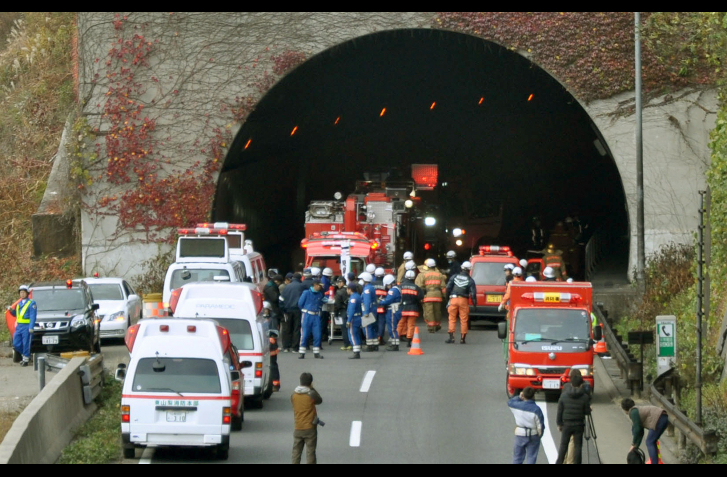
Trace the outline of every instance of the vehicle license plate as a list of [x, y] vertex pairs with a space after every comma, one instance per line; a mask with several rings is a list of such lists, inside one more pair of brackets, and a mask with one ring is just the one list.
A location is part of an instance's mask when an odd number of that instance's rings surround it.
[[50, 335], [46, 336], [42, 336], [42, 344], [45, 345], [54, 345], [59, 344], [59, 336], [55, 335]]
[[489, 303], [500, 303], [502, 300], [502, 295], [487, 295], [486, 298], [486, 302]]
[[167, 411], [166, 414], [166, 421], [169, 422], [186, 422], [186, 412], [172, 411]]
[[561, 381], [558, 379], [544, 379], [543, 382], [543, 389], [561, 389]]

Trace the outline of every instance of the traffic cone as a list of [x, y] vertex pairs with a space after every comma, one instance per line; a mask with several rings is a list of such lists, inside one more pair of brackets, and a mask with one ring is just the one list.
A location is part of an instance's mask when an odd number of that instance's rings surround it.
[[[658, 464], [664, 464], [661, 457], [660, 445], [659, 441], [656, 442], [658, 459]], [[651, 464], [651, 460], [650, 458], [644, 463], [647, 464]]]
[[411, 355], [423, 355], [424, 353], [421, 348], [420, 345], [419, 332], [419, 328], [415, 326], [415, 332], [412, 341], [412, 346], [408, 353], [406, 354]]

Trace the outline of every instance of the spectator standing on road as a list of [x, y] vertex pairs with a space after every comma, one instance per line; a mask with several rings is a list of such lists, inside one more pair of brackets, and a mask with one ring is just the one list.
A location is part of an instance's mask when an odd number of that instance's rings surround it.
[[281, 296], [285, 288], [292, 280], [294, 274], [292, 272], [288, 272], [285, 276], [284, 280], [282, 284], [280, 284], [279, 289]]
[[37, 306], [35, 302], [29, 298], [29, 287], [25, 285], [21, 285], [18, 290], [20, 300], [14, 308], [6, 307], [12, 316], [16, 317], [16, 328], [13, 337], [13, 347], [22, 357], [21, 366], [25, 367], [29, 365], [31, 350], [31, 345], [37, 314]]
[[341, 330], [343, 345], [341, 348], [342, 351], [351, 350], [352, 348], [347, 327], [348, 318], [347, 313], [348, 301], [349, 299], [346, 285], [346, 281], [343, 277], [339, 277], [336, 281], [337, 289], [335, 293], [334, 312], [334, 316], [338, 317], [342, 320], [341, 325]]
[[627, 398], [621, 401], [621, 407], [628, 415], [632, 422], [632, 434], [633, 436], [632, 445], [629, 452], [639, 447], [644, 435], [644, 429], [649, 429], [649, 433], [647, 437], [646, 442], [651, 464], [659, 464], [657, 442], [666, 429], [668, 424], [668, 416], [665, 410], [656, 406], [636, 406], [632, 399]]
[[298, 305], [300, 297], [305, 289], [301, 281], [301, 275], [297, 273], [293, 275], [291, 283], [286, 286], [283, 295], [285, 310], [288, 316], [285, 325], [283, 335], [283, 344], [284, 352], [290, 352], [293, 346], [298, 346], [300, 339], [301, 315], [301, 310]]
[[[575, 464], [575, 453], [574, 444], [575, 440], [574, 436], [571, 436], [569, 443], [567, 452], [564, 463], [568, 465]], [[582, 376], [580, 370], [576, 368], [572, 368], [569, 374], [569, 382], [565, 383], [563, 386], [562, 392], [566, 392], [572, 388], [572, 382], [576, 375]], [[592, 400], [592, 389], [590, 385], [587, 381], [583, 380], [582, 388], [590, 395]]]
[[294, 437], [294, 441], [292, 453], [292, 464], [300, 464], [304, 446], [306, 451], [306, 460], [307, 464], [316, 464], [317, 430], [318, 420], [316, 406], [322, 404], [322, 399], [320, 395], [313, 387], [313, 376], [309, 373], [302, 373], [300, 377], [300, 386], [297, 387], [291, 397], [291, 402], [293, 407], [295, 424]]
[[519, 395], [514, 397], [508, 401], [508, 405], [515, 418], [516, 425], [515, 432], [515, 441], [513, 455], [513, 464], [522, 464], [527, 456], [527, 464], [535, 464], [537, 459], [540, 447], [541, 439], [545, 429], [545, 420], [541, 408], [534, 402], [535, 390], [531, 387], [527, 387]]
[[582, 443], [585, 426], [585, 422], [586, 416], [590, 415], [590, 397], [583, 385], [584, 381], [579, 372], [571, 378], [571, 389], [564, 389], [559, 400], [557, 414], [556, 423], [561, 433], [561, 439], [558, 456], [556, 463], [563, 464], [568, 448], [571, 436], [574, 436], [574, 446], [573, 455], [575, 464], [581, 464], [582, 460]]

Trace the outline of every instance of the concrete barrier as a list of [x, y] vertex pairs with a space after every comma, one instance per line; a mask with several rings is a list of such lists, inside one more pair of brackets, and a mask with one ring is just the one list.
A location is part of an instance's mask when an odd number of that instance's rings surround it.
[[96, 404], [84, 405], [83, 390], [79, 374], [80, 367], [86, 363], [86, 358], [73, 358], [44, 388], [18, 417], [0, 445], [0, 464], [51, 464], [57, 461], [64, 447], [72, 440], [75, 429], [86, 421], [96, 409]]

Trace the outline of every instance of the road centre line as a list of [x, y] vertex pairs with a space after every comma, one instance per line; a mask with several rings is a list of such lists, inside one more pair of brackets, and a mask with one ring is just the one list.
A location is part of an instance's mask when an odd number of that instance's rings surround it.
[[360, 388], [360, 392], [365, 393], [369, 391], [371, 385], [376, 372], [375, 370], [369, 370], [365, 375], [362, 383]]
[[350, 447], [360, 447], [361, 437], [362, 421], [353, 421], [352, 423], [349, 442]]
[[547, 407], [547, 403], [536, 402], [543, 412], [546, 429], [542, 438], [541, 443], [546, 454], [548, 460], [550, 464], [554, 464], [557, 461], [558, 451], [551, 433], [550, 424], [548, 420]]

